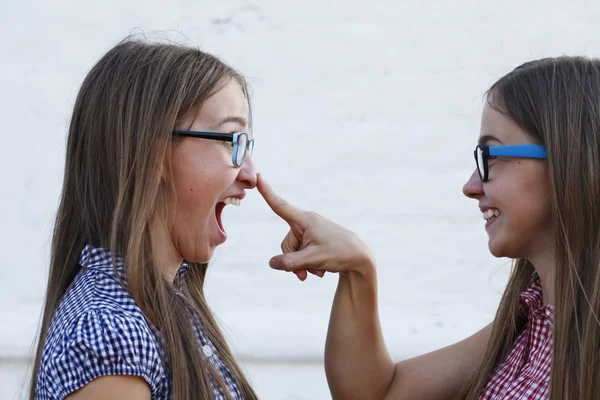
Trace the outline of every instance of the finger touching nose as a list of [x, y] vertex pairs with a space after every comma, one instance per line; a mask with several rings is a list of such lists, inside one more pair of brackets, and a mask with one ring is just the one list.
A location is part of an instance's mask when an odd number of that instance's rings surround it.
[[276, 193], [262, 176], [261, 174], [258, 174], [257, 179], [257, 188], [271, 209], [280, 217], [288, 222], [298, 222], [301, 217], [303, 210], [300, 209], [288, 202]]

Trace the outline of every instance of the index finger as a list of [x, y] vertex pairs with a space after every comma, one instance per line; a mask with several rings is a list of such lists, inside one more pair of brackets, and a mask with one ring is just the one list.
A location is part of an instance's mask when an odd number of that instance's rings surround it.
[[271, 209], [280, 217], [288, 222], [299, 222], [302, 214], [303, 214], [303, 210], [293, 205], [275, 193], [275, 192], [262, 176], [261, 174], [258, 174], [257, 188]]

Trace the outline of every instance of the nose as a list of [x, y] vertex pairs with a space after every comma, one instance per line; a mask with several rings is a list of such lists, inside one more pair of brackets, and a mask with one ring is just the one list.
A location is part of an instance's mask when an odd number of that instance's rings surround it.
[[480, 197], [484, 194], [483, 187], [483, 183], [480, 178], [477, 169], [475, 169], [470, 177], [463, 187], [463, 194], [470, 198], [476, 199]]
[[237, 181], [241, 183], [247, 189], [254, 189], [257, 185], [257, 172], [250, 154], [246, 154], [243, 164], [239, 171], [237, 178]]

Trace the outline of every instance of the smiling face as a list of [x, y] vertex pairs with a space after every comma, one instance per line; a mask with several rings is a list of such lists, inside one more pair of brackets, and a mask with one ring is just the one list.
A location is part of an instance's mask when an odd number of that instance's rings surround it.
[[[480, 208], [486, 221], [485, 227], [489, 237], [488, 245], [491, 253], [497, 257], [526, 258], [531, 260], [545, 256], [554, 239], [553, 226], [551, 219], [550, 180], [546, 161], [521, 158], [498, 158], [489, 160], [489, 179], [483, 184], [476, 169], [463, 188], [463, 193], [468, 197], [478, 200]], [[530, 136], [511, 120], [486, 104], [482, 114], [480, 142], [490, 146], [496, 146], [518, 144], [533, 144]]]
[[[228, 204], [239, 205], [240, 201], [245, 195], [245, 190], [256, 187], [257, 175], [250, 154], [247, 154], [242, 167], [235, 167], [232, 163], [233, 143], [217, 140], [185, 137], [174, 141], [169, 157], [176, 197], [169, 206], [171, 210], [175, 210], [175, 219], [170, 235], [173, 251], [179, 262], [183, 259], [196, 262], [206, 262], [210, 260], [216, 247], [224, 242], [227, 237], [221, 218], [222, 209]], [[248, 131], [249, 107], [241, 87], [235, 80], [231, 80], [217, 92], [203, 102], [197, 113], [184, 120], [176, 129], [231, 133]]]

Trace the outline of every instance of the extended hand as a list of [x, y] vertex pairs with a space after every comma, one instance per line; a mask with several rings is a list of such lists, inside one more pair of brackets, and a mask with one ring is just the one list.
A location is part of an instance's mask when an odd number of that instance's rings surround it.
[[375, 264], [370, 250], [357, 235], [341, 226], [313, 212], [309, 212], [296, 207], [277, 195], [263, 177], [259, 173], [258, 180], [258, 190], [272, 210], [280, 217], [288, 223], [290, 230], [282, 242], [281, 247], [283, 254], [272, 257], [269, 263], [270, 268], [294, 272], [301, 281], [307, 278], [307, 271], [322, 277], [325, 272], [335, 272], [362, 271], [366, 268], [373, 268]]

